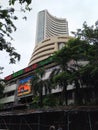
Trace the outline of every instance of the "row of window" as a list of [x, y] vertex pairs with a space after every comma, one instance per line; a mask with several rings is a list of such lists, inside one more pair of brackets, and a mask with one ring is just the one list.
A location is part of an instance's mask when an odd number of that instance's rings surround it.
[[51, 47], [40, 51], [33, 55], [33, 58], [37, 56], [38, 55], [39, 55], [44, 52], [46, 52], [50, 50], [53, 50], [54, 48], [55, 47]]
[[[38, 56], [32, 60], [32, 62], [36, 61], [36, 60], [47, 56], [47, 59], [51, 54], [51, 52], [47, 52], [49, 53]], [[49, 50], [49, 49], [48, 48], [48, 50]]]
[[15, 90], [13, 91], [11, 91], [3, 94], [3, 97], [7, 97], [15, 95]]
[[[49, 50], [53, 50], [55, 48], [53, 47], [55, 43], [50, 43], [48, 44], [47, 44], [36, 49], [32, 55], [31, 59], [29, 64], [31, 64], [33, 60], [35, 60], [39, 58], [33, 59], [32, 60], [33, 57], [43, 52], [44, 51], [44, 52]], [[48, 47], [49, 45], [49, 48], [45, 49], [44, 48], [46, 47]], [[39, 50], [41, 49], [43, 48], [43, 49], [43, 50]]]
[[[38, 59], [42, 58], [42, 57], [51, 55], [53, 52], [52, 50], [54, 50], [54, 47], [51, 47], [49, 43], [48, 46], [50, 46], [50, 47], [44, 50], [38, 52], [36, 51], [38, 53], [34, 53], [34, 55], [32, 55], [32, 58], [30, 62], [31, 63]], [[65, 46], [65, 42], [59, 42], [58, 45], [58, 49], [60, 49]], [[47, 51], [51, 50], [51, 52], [45, 54], [41, 54], [43, 52], [49, 52]], [[47, 45], [43, 46], [43, 49], [45, 46]], [[41, 55], [37, 56], [39, 54]], [[51, 45], [53, 45], [52, 43]], [[34, 58], [34, 56], [35, 56], [35, 57]]]
[[56, 43], [48, 43], [50, 44], [46, 44], [42, 46], [41, 46], [34, 50], [33, 55], [33, 57], [36, 53], [37, 52], [43, 48], [48, 47], [49, 45], [49, 47], [55, 44]]
[[49, 28], [53, 30], [55, 30], [64, 31], [65, 29], [65, 31], [69, 29], [66, 28], [68, 28], [66, 24], [62, 25], [58, 24], [60, 25], [56, 25], [53, 23], [50, 24], [50, 22], [46, 24], [46, 28], [48, 29]]
[[47, 22], [46, 23], [51, 25], [58, 26], [56, 27], [61, 26], [61, 27], [67, 25], [69, 24], [66, 22], [67, 21], [57, 23], [57, 22], [52, 20], [52, 19], [47, 18]]
[[66, 19], [60, 19], [55, 17], [51, 15], [47, 12], [47, 16], [46, 14], [47, 18], [51, 18], [49, 19], [53, 21], [54, 22], [59, 23], [63, 22], [61, 23], [66, 22], [67, 22]]

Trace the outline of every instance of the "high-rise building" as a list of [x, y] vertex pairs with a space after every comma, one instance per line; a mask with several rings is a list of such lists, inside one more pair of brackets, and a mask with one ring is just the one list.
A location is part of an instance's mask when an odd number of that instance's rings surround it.
[[31, 65], [47, 58], [50, 56], [62, 46], [66, 45], [65, 44], [69, 39], [70, 38], [68, 32], [68, 23], [66, 19], [64, 18], [59, 18], [55, 17], [50, 14], [49, 13], [47, 10], [43, 10], [38, 13], [37, 23], [36, 38], [36, 42], [35, 47], [30, 60], [28, 65], [30, 66]]
[[[35, 77], [36, 71], [37, 70], [42, 68], [43, 67], [45, 71], [45, 73], [42, 79], [43, 80], [47, 81], [47, 79], [49, 79], [54, 69], [60, 68], [60, 66], [54, 62], [52, 56], [54, 53], [55, 52], [59, 50], [63, 47], [67, 45], [68, 40], [72, 38], [68, 34], [68, 24], [66, 20], [67, 19], [59, 19], [49, 14], [47, 10], [42, 10], [44, 11], [39, 12], [38, 16], [37, 27], [36, 42], [34, 50], [29, 63], [28, 67], [25, 68], [5, 77], [6, 84], [5, 85], [3, 96], [0, 99], [0, 104], [5, 111], [8, 110], [20, 109], [22, 106], [22, 108], [28, 106], [26, 107], [32, 108], [32, 104], [35, 99], [32, 97], [36, 96], [34, 94], [34, 82], [32, 82], [34, 77]], [[44, 97], [48, 95], [46, 94], [50, 94], [50, 89], [51, 90], [51, 94], [53, 94], [59, 102], [61, 105], [61, 99], [60, 94], [62, 93], [63, 89], [62, 90], [63, 87], [58, 85], [54, 88], [51, 87], [51, 84], [48, 84], [47, 88], [45, 84], [45, 86], [41, 86], [42, 94]], [[74, 83], [67, 85], [67, 91], [68, 105], [73, 104], [74, 104], [76, 91], [75, 90]], [[88, 90], [86, 86], [80, 86], [80, 89], [83, 90], [81, 94], [87, 94], [90, 93], [90, 98], [88, 94], [89, 101], [88, 103], [96, 101], [93, 99], [94, 91], [92, 91], [92, 88]], [[87, 61], [78, 61], [77, 63], [84, 66], [85, 65], [87, 64]], [[72, 65], [75, 61], [71, 60], [68, 64], [68, 65]], [[85, 102], [84, 101], [85, 96], [82, 100], [83, 100], [83, 103], [87, 103]], [[84, 89], [86, 90], [85, 93], [84, 93]], [[40, 95], [40, 93], [37, 94]]]
[[51, 15], [47, 10], [42, 10], [44, 11], [40, 11], [38, 14], [37, 23], [36, 38], [36, 43], [37, 45], [40, 41], [41, 42], [46, 39], [52, 36], [69, 35], [68, 34], [68, 23], [66, 19], [64, 18], [58, 18]]

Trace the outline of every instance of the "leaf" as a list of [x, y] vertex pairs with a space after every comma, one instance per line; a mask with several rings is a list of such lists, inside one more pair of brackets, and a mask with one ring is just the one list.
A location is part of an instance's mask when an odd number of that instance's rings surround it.
[[17, 0], [9, 0], [9, 5], [14, 5], [16, 1]]

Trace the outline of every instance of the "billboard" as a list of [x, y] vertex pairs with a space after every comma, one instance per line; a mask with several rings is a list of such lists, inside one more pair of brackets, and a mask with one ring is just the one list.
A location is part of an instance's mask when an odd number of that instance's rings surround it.
[[6, 77], [5, 78], [6, 81], [10, 80], [17, 77], [26, 73], [34, 70], [40, 67], [50, 63], [53, 62], [53, 58], [51, 56], [46, 59], [32, 65], [23, 69], [16, 72]]
[[29, 77], [19, 80], [19, 83], [17, 91], [17, 96], [21, 96], [31, 93], [31, 82], [32, 76], [29, 76]]

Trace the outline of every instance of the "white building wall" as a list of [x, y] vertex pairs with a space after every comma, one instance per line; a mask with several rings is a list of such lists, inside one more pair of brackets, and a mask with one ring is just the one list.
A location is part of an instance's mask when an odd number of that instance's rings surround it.
[[15, 84], [11, 84], [13, 85], [6, 86], [4, 90], [4, 94], [5, 93], [16, 90], [17, 85]]
[[0, 99], [0, 104], [3, 104], [13, 102], [15, 101], [15, 95], [14, 95]]
[[[5, 98], [4, 96], [1, 100], [0, 98], [0, 104], [11, 103], [15, 101], [15, 95], [16, 97], [15, 93], [17, 88], [17, 84], [16, 83], [14, 84], [9, 84], [5, 86], [4, 90]], [[13, 95], [9, 95], [8, 97], [8, 93], [11, 93], [9, 92], [13, 92]]]

